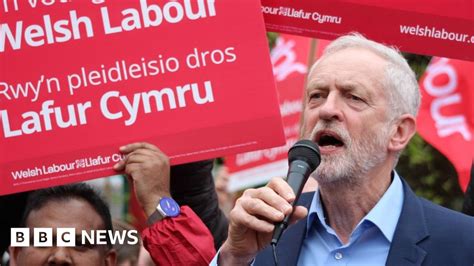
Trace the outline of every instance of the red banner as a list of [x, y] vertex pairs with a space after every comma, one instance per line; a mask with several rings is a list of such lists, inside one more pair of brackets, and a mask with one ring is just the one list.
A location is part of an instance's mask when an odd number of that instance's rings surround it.
[[420, 87], [422, 94], [422, 102], [419, 115], [417, 119], [418, 123], [418, 131], [421, 136], [446, 156], [452, 163], [457, 171], [460, 185], [463, 191], [466, 190], [470, 177], [470, 170], [474, 156], [474, 111], [473, 107], [474, 101], [474, 82], [473, 78], [474, 68], [474, 63], [470, 62], [434, 57], [432, 60], [420, 82]]
[[407, 52], [448, 57], [474, 61], [474, 29], [473, 2], [469, 0], [459, 0], [455, 1], [447, 0], [435, 1], [425, 0], [421, 1], [395, 0], [384, 1], [370, 0], [302, 0], [298, 1], [290, 0], [262, 0], [262, 11], [264, 15], [267, 30], [272, 31], [325, 39], [333, 39], [350, 32], [359, 32], [376, 41], [397, 46], [401, 50]]
[[12, 1], [0, 1], [0, 174], [1, 178], [0, 195], [89, 179], [114, 174], [112, 167], [121, 157], [118, 151], [119, 146], [136, 141], [147, 141], [155, 144], [171, 158], [172, 165], [245, 151], [281, 145], [284, 139], [260, 4], [258, 0], [232, 1], [201, 0], [197, 1], [105, 1], [101, 0], [77, 1]]
[[[273, 65], [273, 70], [279, 94], [280, 103], [280, 107], [284, 128], [286, 140], [286, 145], [279, 147], [243, 153], [227, 157], [225, 161], [230, 173], [229, 190], [234, 191], [253, 186], [265, 183], [274, 177], [281, 177], [286, 176], [288, 168], [287, 154], [288, 150], [299, 138], [299, 128], [300, 116], [302, 109], [302, 95], [304, 87], [307, 70], [307, 64], [309, 57], [311, 39], [297, 36], [281, 34], [276, 41], [276, 45], [271, 52], [271, 57]], [[317, 43], [319, 55], [324, 48], [329, 42], [318, 39]]]

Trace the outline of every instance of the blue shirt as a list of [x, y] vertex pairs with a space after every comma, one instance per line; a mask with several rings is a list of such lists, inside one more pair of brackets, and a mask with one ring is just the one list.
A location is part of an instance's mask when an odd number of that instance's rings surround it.
[[394, 172], [394, 177], [388, 189], [369, 213], [361, 220], [352, 233], [347, 244], [343, 244], [337, 236], [335, 232], [326, 222], [325, 216], [318, 191], [314, 195], [307, 219], [307, 229], [305, 238], [299, 256], [298, 265], [385, 265], [392, 240], [400, 215], [402, 208], [404, 195], [403, 188], [400, 178], [396, 172]]

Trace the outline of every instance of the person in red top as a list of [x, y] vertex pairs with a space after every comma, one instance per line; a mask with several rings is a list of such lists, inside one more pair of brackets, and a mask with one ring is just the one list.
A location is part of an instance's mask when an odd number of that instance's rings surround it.
[[164, 219], [151, 225], [142, 232], [143, 243], [145, 248], [150, 254], [154, 262], [158, 265], [208, 265], [216, 253], [213, 243], [213, 239], [211, 233], [197, 215], [187, 206], [182, 206], [180, 215], [171, 219]]
[[[212, 161], [207, 161], [173, 167], [172, 172], [173, 180], [171, 182], [174, 186], [170, 190], [170, 167], [168, 157], [154, 145], [147, 143], [133, 143], [120, 148], [121, 152], [127, 156], [113, 167], [116, 171], [123, 172], [127, 175], [140, 205], [148, 217], [149, 227], [142, 232], [143, 244], [157, 265], [207, 265], [212, 259], [216, 252], [215, 246], [219, 246], [226, 235], [227, 222], [218, 208], [210, 169], [212, 168]], [[188, 206], [179, 206], [172, 196], [179, 198], [178, 202], [189, 203], [198, 211], [199, 216]], [[208, 193], [209, 188], [214, 192]], [[215, 238], [208, 228], [213, 231]], [[206, 196], [200, 200], [205, 192]]]

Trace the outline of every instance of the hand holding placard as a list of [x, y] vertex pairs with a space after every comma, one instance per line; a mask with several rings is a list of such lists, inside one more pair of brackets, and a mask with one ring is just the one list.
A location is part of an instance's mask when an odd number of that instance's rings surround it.
[[120, 150], [125, 156], [123, 160], [114, 165], [114, 171], [123, 172], [127, 174], [130, 182], [132, 185], [138, 200], [142, 208], [148, 216], [153, 213], [161, 197], [170, 197], [170, 167], [168, 157], [157, 147], [149, 143], [142, 142], [129, 144], [121, 147]]

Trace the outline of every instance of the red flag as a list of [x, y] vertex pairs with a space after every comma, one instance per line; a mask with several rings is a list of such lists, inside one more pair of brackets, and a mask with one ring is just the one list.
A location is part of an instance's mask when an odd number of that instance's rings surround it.
[[458, 174], [459, 182], [463, 191], [466, 191], [470, 176], [470, 169], [474, 156], [474, 111], [473, 107], [474, 87], [474, 81], [473, 77], [474, 69], [474, 63], [465, 61], [456, 60], [445, 58], [433, 57], [433, 58], [420, 82], [420, 87], [422, 95], [422, 102], [419, 114], [417, 119], [418, 125], [418, 132], [424, 139], [436, 148], [448, 158], [454, 166]]

